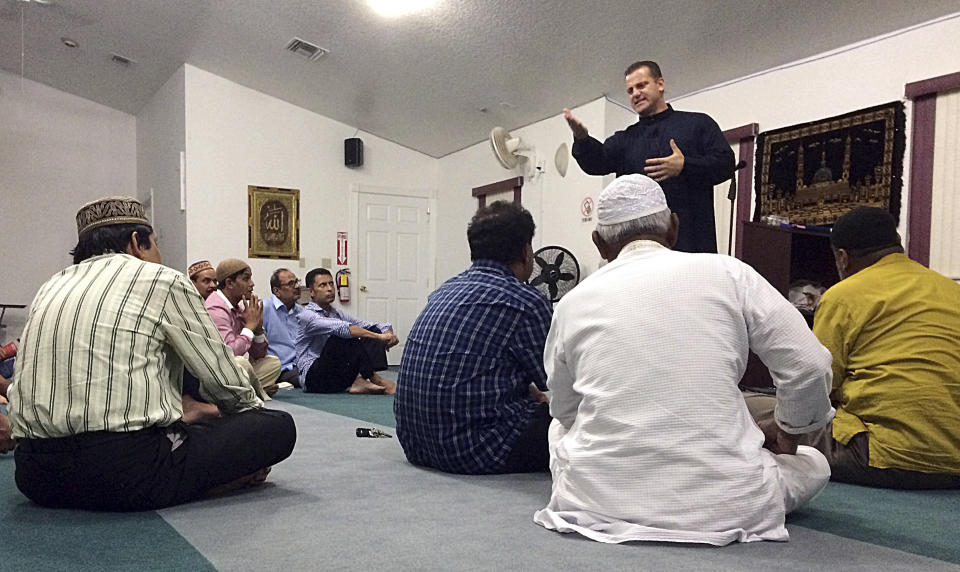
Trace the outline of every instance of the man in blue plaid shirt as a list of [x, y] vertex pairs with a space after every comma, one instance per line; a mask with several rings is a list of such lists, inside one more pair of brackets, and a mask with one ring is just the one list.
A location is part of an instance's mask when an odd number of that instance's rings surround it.
[[520, 206], [500, 201], [477, 211], [467, 229], [473, 265], [433, 292], [409, 335], [403, 355], [394, 406], [397, 434], [409, 462], [453, 473], [480, 474], [542, 471], [548, 468], [547, 430], [551, 421], [547, 401], [543, 351], [552, 316], [551, 304], [540, 292], [525, 283], [533, 269], [532, 239], [536, 228], [530, 213]]

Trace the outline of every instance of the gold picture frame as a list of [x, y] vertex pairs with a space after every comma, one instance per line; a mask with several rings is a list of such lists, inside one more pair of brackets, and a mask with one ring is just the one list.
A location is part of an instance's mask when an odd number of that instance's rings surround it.
[[299, 189], [287, 189], [272, 187], [250, 186], [248, 188], [248, 258], [269, 258], [300, 259], [299, 242], [300, 221], [299, 214]]

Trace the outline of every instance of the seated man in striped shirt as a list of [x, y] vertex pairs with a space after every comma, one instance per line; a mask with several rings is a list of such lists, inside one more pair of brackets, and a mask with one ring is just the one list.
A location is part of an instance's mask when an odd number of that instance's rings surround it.
[[[160, 251], [141, 204], [130, 197], [113, 197], [86, 204], [77, 214], [79, 241], [73, 253], [75, 263], [48, 280], [37, 293], [22, 335], [18, 366], [9, 389], [10, 419], [16, 444], [16, 486], [30, 499], [44, 506], [105, 510], [151, 510], [193, 500], [220, 488], [263, 482], [270, 467], [291, 454], [297, 433], [289, 413], [263, 409], [245, 374], [219, 336], [193, 285], [183, 274], [161, 265]], [[184, 365], [199, 377], [201, 393], [226, 415], [198, 425], [182, 423], [181, 380]]]
[[533, 271], [532, 239], [536, 227], [530, 214], [519, 205], [499, 201], [476, 212], [467, 230], [473, 265], [433, 292], [409, 335], [403, 355], [394, 406], [397, 434], [409, 462], [454, 473], [477, 474], [547, 471], [548, 465], [547, 431], [551, 420], [546, 396], [540, 391], [547, 388], [542, 355], [552, 313], [550, 303], [540, 292], [525, 283]]

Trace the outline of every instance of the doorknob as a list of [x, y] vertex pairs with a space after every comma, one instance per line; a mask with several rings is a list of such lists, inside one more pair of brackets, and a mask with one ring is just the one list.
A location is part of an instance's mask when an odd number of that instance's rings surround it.
[[365, 292], [367, 291], [367, 287], [365, 285], [361, 285], [359, 289], [361, 292]]

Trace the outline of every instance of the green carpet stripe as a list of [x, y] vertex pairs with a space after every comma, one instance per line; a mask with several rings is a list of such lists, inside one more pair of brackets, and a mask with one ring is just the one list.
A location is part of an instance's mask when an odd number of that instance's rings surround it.
[[347, 417], [355, 418], [359, 421], [380, 426], [393, 428], [396, 426], [393, 411], [393, 396], [381, 395], [353, 395], [345, 393], [335, 394], [307, 394], [298, 389], [280, 391], [275, 395], [274, 399]]
[[958, 538], [958, 523], [960, 519], [960, 491], [898, 491], [865, 487], [832, 482], [811, 504], [788, 517], [787, 523], [958, 564], [960, 564], [960, 542]]
[[14, 483], [14, 458], [11, 454], [0, 456], [0, 482], [6, 483], [0, 490], [0, 521], [2, 525], [2, 553], [0, 557], [0, 569], [8, 570], [172, 570], [211, 571], [215, 569], [210, 562], [155, 512], [127, 513], [104, 513], [42, 508], [32, 503], [17, 490]]

